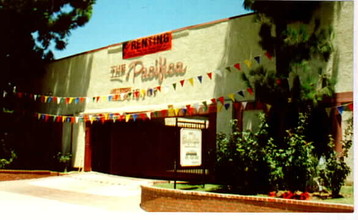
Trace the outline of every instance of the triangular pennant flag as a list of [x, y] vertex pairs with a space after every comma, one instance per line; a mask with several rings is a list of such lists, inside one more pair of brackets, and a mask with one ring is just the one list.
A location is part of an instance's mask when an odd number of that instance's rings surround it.
[[181, 87], [182, 85], [183, 87], [185, 80], [180, 80]]
[[98, 97], [95, 97], [96, 102], [99, 102], [100, 98], [100, 96], [96, 96]]
[[202, 76], [199, 76], [197, 77], [200, 83], [202, 83]]
[[248, 91], [250, 95], [253, 95], [253, 89], [251, 88], [247, 88], [247, 92]]
[[84, 103], [86, 100], [86, 98], [84, 97], [80, 97], [79, 100], [80, 103]]
[[246, 108], [247, 102], [242, 102], [243, 110], [247, 109]]
[[219, 104], [217, 106], [217, 112], [221, 112], [221, 111], [223, 107], [223, 105]]
[[269, 59], [271, 60], [272, 59], [272, 55], [268, 52], [265, 52], [265, 56]]
[[216, 103], [216, 99], [214, 98], [210, 100], [212, 101], [211, 102], [215, 104]]
[[330, 117], [331, 112], [331, 108], [327, 107], [326, 109], [325, 107], [325, 110], [327, 114], [328, 117]]
[[353, 103], [351, 103], [347, 105], [348, 109], [351, 111], [353, 111]]
[[52, 96], [49, 96], [47, 102], [50, 103], [52, 102], [53, 98]]
[[223, 76], [222, 71], [218, 69], [219, 70], [215, 70], [214, 73], [217, 75], [222, 77]]
[[151, 119], [151, 112], [147, 112], [147, 114], [146, 112], [147, 118]]
[[271, 107], [271, 105], [270, 104], [266, 104], [267, 111], [270, 111]]
[[341, 113], [341, 116], [344, 110], [344, 106], [338, 106], [337, 109], [339, 112], [340, 115]]
[[160, 92], [161, 90], [161, 86], [157, 86], [156, 89], [156, 90]]
[[193, 87], [194, 83], [194, 78], [192, 78], [188, 79], [188, 80]]
[[232, 93], [227, 96], [230, 98], [234, 103], [235, 101], [235, 95], [236, 94]]
[[244, 97], [244, 92], [242, 90], [237, 93], [241, 96]]
[[241, 69], [240, 63], [238, 63], [233, 66], [240, 71]]
[[33, 99], [34, 97], [34, 101], [36, 101], [38, 96], [39, 95], [34, 94]]
[[69, 104], [71, 104], [73, 102], [74, 98], [72, 97], [70, 97]]
[[176, 83], [171, 84], [173, 85], [174, 90], [176, 90]]
[[152, 96], [153, 94], [153, 90], [154, 89], [150, 88], [148, 89], [147, 90], [147, 96]]
[[114, 96], [110, 95], [107, 97], [108, 101], [112, 101], [113, 97]]
[[140, 114], [139, 115], [142, 120], [144, 120], [146, 119], [146, 114], [142, 113]]
[[127, 123], [130, 119], [131, 115], [130, 114], [126, 114], [125, 116], [125, 120]]
[[230, 108], [230, 103], [227, 103], [224, 105], [226, 110], [228, 110], [229, 106]]
[[260, 56], [258, 56], [254, 57], [254, 58], [259, 65], [261, 63], [261, 59]]
[[39, 112], [37, 115], [38, 120], [42, 119], [41, 118], [41, 114]]
[[164, 117], [166, 117], [168, 114], [168, 110], [165, 109], [160, 111], [161, 112], [161, 116]]
[[224, 106], [225, 98], [223, 96], [221, 97], [219, 97], [218, 99]]
[[143, 99], [144, 98], [146, 94], [146, 90], [145, 89], [141, 89], [140, 91], [140, 95]]
[[231, 68], [229, 66], [225, 68], [228, 72], [231, 72]]
[[175, 116], [178, 116], [179, 114], [180, 108], [175, 108], [174, 110]]
[[244, 62], [249, 69], [250, 69], [252, 65], [252, 61], [250, 60], [246, 60], [248, 59], [244, 60]]
[[133, 121], [137, 121], [136, 120], [138, 116], [137, 114], [133, 114], [132, 117], [133, 117]]
[[75, 123], [78, 123], [80, 118], [81, 117], [76, 116], [74, 117], [75, 119]]
[[212, 74], [214, 73], [211, 72], [206, 74], [208, 75], [208, 76], [211, 80], [212, 78]]
[[75, 99], [75, 103], [78, 104], [80, 102], [80, 98], [78, 97], [76, 98]]
[[44, 96], [44, 103], [47, 103], [48, 101], [49, 96]]
[[208, 110], [208, 106], [206, 101], [203, 101], [202, 103], [204, 107], [204, 111], [207, 111]]

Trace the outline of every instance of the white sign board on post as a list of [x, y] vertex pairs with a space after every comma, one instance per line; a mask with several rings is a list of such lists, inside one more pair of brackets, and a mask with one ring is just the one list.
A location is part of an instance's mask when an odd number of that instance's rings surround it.
[[182, 167], [189, 166], [200, 166], [202, 162], [202, 131], [199, 129], [181, 128], [180, 133], [180, 164]]

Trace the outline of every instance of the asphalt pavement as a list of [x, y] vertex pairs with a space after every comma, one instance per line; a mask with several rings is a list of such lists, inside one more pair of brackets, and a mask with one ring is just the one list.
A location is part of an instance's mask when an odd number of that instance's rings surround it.
[[146, 184], [151, 184], [153, 180], [132, 178], [93, 172], [76, 172], [67, 175], [26, 180], [6, 181], [0, 182], [0, 212], [1, 220], [5, 216], [11, 219], [53, 219], [96, 218], [105, 219], [114, 217], [130, 215], [141, 215], [146, 212], [140, 208], [140, 199], [141, 193], [140, 186]]

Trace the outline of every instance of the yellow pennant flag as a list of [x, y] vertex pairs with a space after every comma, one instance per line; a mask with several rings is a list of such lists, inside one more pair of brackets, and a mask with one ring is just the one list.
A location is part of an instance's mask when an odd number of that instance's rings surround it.
[[125, 116], [125, 120], [127, 123], [130, 119], [131, 115], [130, 114], [126, 114]]
[[230, 98], [234, 103], [235, 101], [235, 95], [236, 94], [232, 93], [227, 96]]
[[217, 112], [221, 112], [223, 107], [223, 105], [219, 103], [217, 105]]
[[193, 87], [194, 83], [194, 78], [192, 78], [188, 79], [188, 80]]
[[178, 116], [179, 114], [180, 108], [175, 108], [174, 111], [175, 111], [175, 115]]
[[252, 61], [250, 60], [244, 60], [245, 65], [246, 64], [249, 69], [250, 69], [252, 65]]
[[271, 107], [271, 105], [270, 104], [266, 104], [267, 111], [270, 111]]

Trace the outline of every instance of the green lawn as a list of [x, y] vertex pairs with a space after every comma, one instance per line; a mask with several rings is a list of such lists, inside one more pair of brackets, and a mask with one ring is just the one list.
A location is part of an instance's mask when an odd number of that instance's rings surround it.
[[[336, 198], [334, 199], [330, 198], [326, 199], [322, 199], [314, 197], [312, 197], [311, 201], [317, 201], [333, 203], [349, 204], [353, 205], [354, 201], [353, 186], [343, 186], [340, 193], [343, 197], [341, 198]], [[204, 184], [206, 185], [199, 184], [195, 184], [185, 183], [181, 182], [176, 184], [176, 189], [185, 190], [195, 191], [210, 192], [218, 192], [222, 191], [222, 185], [214, 184]], [[165, 188], [170, 189], [174, 189], [174, 184], [172, 183], [166, 182], [164, 183], [159, 183], [155, 184], [155, 187]], [[266, 195], [256, 195], [259, 196], [268, 196]]]

